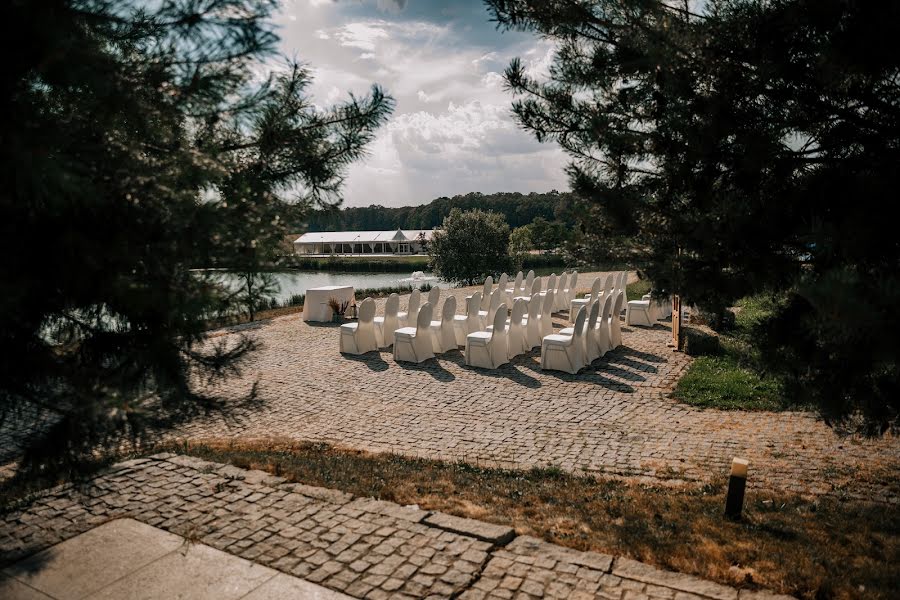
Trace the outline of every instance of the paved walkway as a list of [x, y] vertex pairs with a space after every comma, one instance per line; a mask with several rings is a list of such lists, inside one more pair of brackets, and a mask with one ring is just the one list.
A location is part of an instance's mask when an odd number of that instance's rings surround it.
[[[776, 596], [728, 587], [685, 575], [663, 571], [632, 560], [568, 549], [525, 536], [516, 537], [510, 528], [299, 484], [266, 474], [170, 453], [118, 464], [83, 486], [65, 485], [46, 491], [22, 507], [0, 517], [0, 566], [5, 566], [0, 597], [29, 599], [64, 598], [149, 598], [200, 597], [260, 599], [265, 598], [335, 598], [307, 582], [358, 598], [460, 598], [468, 600], [487, 598], [603, 598], [611, 600], [674, 599], [762, 600]], [[170, 533], [152, 532], [154, 526]]]
[[[726, 476], [733, 456], [749, 458], [751, 486], [813, 494], [831, 493], [896, 503], [899, 495], [889, 487], [885, 475], [900, 469], [900, 440], [890, 437], [878, 440], [839, 437], [811, 414], [699, 410], [674, 401], [668, 395], [692, 359], [667, 347], [671, 331], [665, 326], [624, 328], [624, 345], [576, 376], [540, 370], [538, 350], [492, 372], [465, 366], [461, 352], [452, 352], [418, 365], [395, 362], [388, 351], [353, 357], [339, 355], [337, 325], [304, 323], [297, 314], [240, 329], [261, 341], [262, 349], [248, 362], [243, 379], [231, 382], [223, 395], [245, 393], [257, 379], [264, 407], [249, 411], [239, 423], [210, 419], [185, 428], [180, 435], [193, 438], [281, 438], [324, 442], [370, 451], [393, 451], [414, 456], [468, 460], [514, 467], [555, 465], [571, 471], [699, 482]], [[595, 274], [582, 274], [578, 286], [587, 289]], [[450, 291], [461, 301], [476, 288]], [[224, 329], [218, 337], [231, 335]]]
[[0, 598], [7, 600], [94, 600], [127, 598], [131, 600], [185, 598], [193, 600], [350, 600], [348, 596], [235, 556], [131, 519], [125, 518], [113, 520], [38, 553], [7, 568], [0, 576]]

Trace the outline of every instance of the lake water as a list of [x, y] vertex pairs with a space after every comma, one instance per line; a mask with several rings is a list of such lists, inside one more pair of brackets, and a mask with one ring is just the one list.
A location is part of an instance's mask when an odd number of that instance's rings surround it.
[[[307, 288], [326, 286], [352, 286], [356, 289], [377, 288], [389, 288], [404, 285], [411, 285], [411, 282], [402, 280], [410, 277], [411, 273], [369, 273], [343, 272], [339, 273], [315, 271], [284, 271], [272, 273], [280, 289], [275, 296], [279, 301], [284, 301], [296, 294], [305, 294]], [[444, 287], [450, 287], [447, 283], [437, 280], [425, 280], [429, 284]], [[425, 273], [430, 278], [432, 273]]]

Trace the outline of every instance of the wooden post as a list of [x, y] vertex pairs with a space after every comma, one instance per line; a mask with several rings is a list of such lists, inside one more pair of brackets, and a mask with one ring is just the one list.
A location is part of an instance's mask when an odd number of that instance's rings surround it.
[[683, 347], [682, 316], [682, 309], [681, 300], [679, 295], [674, 295], [672, 300], [673, 304], [672, 309], [672, 340], [670, 345], [673, 346], [675, 351], [681, 351]]
[[734, 457], [732, 465], [726, 500], [725, 515], [731, 519], [740, 519], [744, 500], [748, 467], [748, 460]]

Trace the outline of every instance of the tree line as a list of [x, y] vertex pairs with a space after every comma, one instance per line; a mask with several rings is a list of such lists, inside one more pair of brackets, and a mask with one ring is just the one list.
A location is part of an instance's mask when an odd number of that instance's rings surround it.
[[392, 208], [375, 204], [365, 207], [336, 208], [313, 210], [292, 224], [308, 231], [361, 231], [407, 229], [431, 229], [440, 226], [454, 207], [463, 211], [478, 209], [501, 214], [509, 226], [513, 228], [527, 225], [538, 219], [552, 222], [557, 221], [569, 226], [574, 225], [574, 218], [572, 214], [573, 198], [571, 193], [552, 190], [545, 193], [532, 193], [504, 192], [489, 194], [474, 192], [463, 195], [437, 198], [424, 205]]

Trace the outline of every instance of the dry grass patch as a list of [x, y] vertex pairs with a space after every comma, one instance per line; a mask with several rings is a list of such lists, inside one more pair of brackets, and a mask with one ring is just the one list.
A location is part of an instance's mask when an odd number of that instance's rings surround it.
[[743, 521], [731, 522], [723, 519], [724, 481], [704, 486], [653, 486], [571, 474], [552, 468], [519, 471], [340, 449], [321, 444], [262, 441], [244, 443], [205, 441], [174, 448], [180, 452], [241, 467], [263, 469], [295, 481], [449, 513], [513, 526], [519, 534], [533, 535], [568, 547], [631, 557], [658, 566], [745, 588], [763, 587], [805, 598], [893, 598], [900, 587], [900, 516], [896, 506], [823, 498], [812, 501], [795, 496], [757, 493], [750, 487]]

